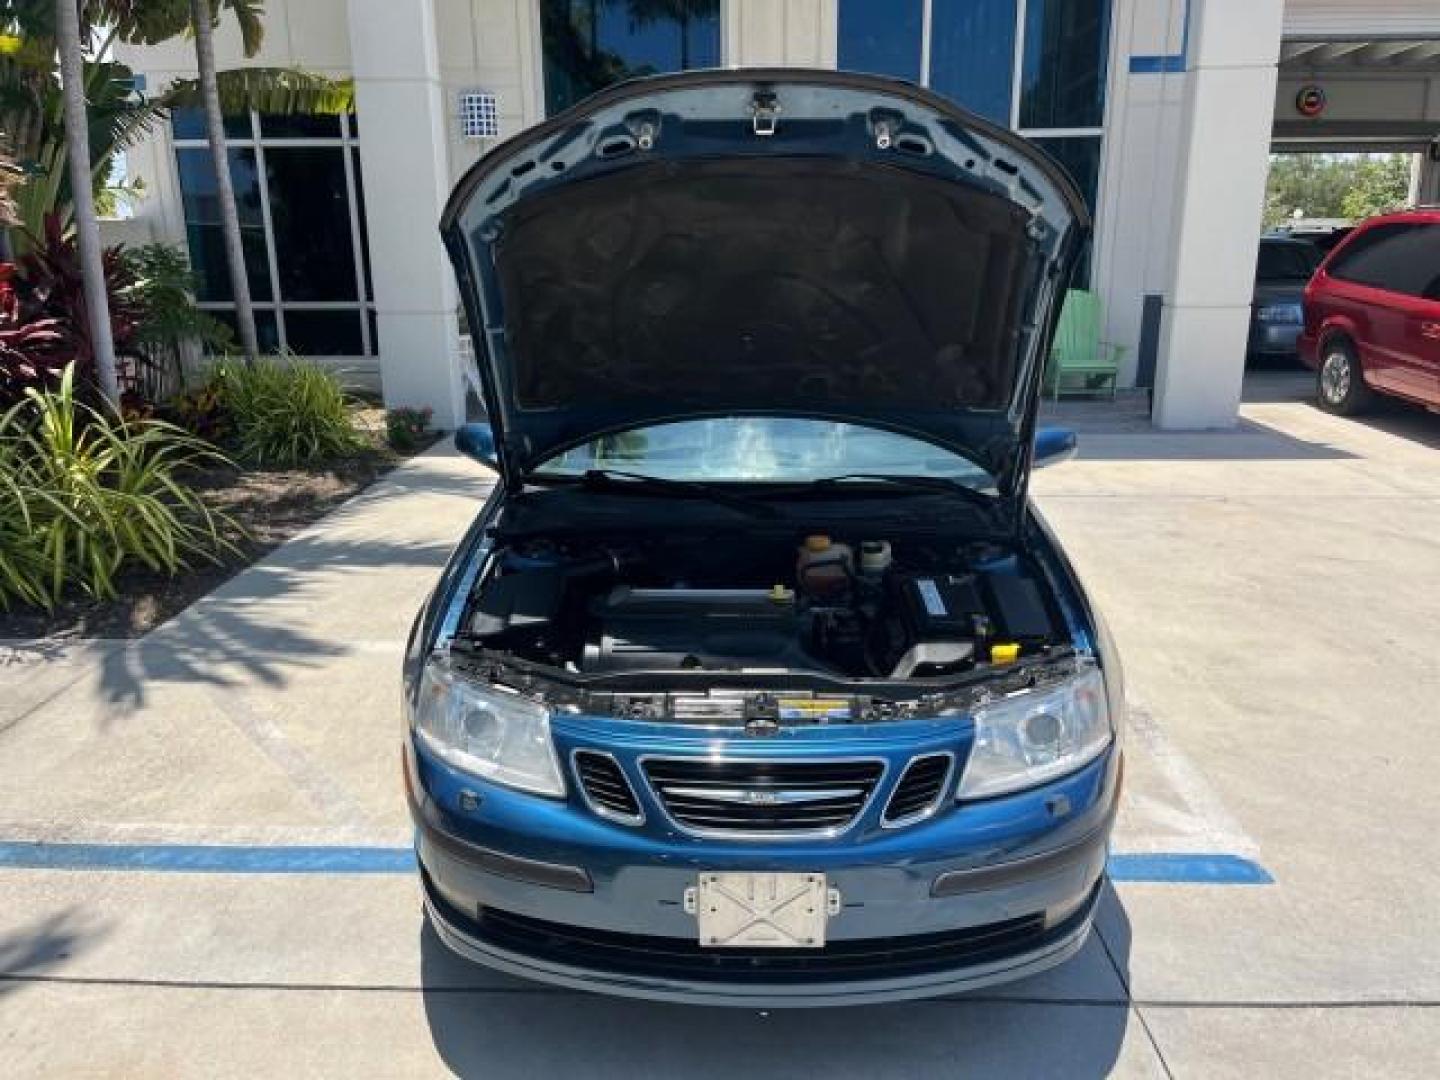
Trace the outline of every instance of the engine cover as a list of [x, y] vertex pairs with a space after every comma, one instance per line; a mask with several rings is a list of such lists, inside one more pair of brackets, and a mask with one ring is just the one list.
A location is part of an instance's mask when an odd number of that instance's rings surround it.
[[780, 598], [760, 589], [634, 589], [620, 586], [592, 606], [591, 629], [584, 648], [583, 669], [586, 673], [628, 671], [781, 669], [833, 670], [802, 648], [808, 637], [808, 620], [789, 592]]

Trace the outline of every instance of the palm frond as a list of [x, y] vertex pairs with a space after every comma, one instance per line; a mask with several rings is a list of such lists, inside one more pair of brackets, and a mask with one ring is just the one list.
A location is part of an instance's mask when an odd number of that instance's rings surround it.
[[[264, 113], [287, 115], [300, 114], [338, 114], [354, 108], [354, 85], [352, 80], [334, 80], [318, 74], [296, 69], [272, 68], [241, 68], [218, 72], [217, 80], [222, 112], [228, 115], [243, 113], [252, 109]], [[203, 101], [198, 79], [176, 80], [160, 97], [160, 102], [169, 107], [203, 107]]]
[[[92, 5], [106, 16], [100, 21], [114, 28], [120, 40], [133, 44], [156, 44], [182, 35], [193, 36], [190, 0], [92, 0]], [[264, 40], [263, 0], [208, 0], [213, 14], [212, 25], [219, 25], [223, 11], [230, 11], [240, 31], [244, 55], [250, 58], [259, 52]]]
[[263, 18], [263, 0], [223, 0], [223, 6], [232, 12], [241, 33], [243, 50], [246, 57], [253, 57], [258, 53], [263, 43], [264, 33]]

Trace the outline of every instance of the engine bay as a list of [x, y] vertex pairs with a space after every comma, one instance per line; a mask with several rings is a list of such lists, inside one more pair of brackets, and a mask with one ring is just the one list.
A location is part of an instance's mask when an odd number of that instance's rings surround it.
[[498, 542], [487, 556], [457, 637], [490, 657], [509, 656], [587, 682], [623, 680], [627, 686], [643, 686], [646, 675], [671, 688], [679, 675], [686, 686], [731, 685], [740, 674], [759, 685], [769, 676], [815, 675], [837, 680], [942, 681], [1071, 649], [1070, 635], [1045, 576], [1028, 558], [993, 544], [788, 531], [660, 536], [652, 530], [643, 535], [572, 538], [533, 536]]

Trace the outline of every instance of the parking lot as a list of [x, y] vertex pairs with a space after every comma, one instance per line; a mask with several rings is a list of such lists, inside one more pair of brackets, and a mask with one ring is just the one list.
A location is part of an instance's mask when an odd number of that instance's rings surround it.
[[[348, 1075], [599, 1076], [1435, 1075], [1440, 1072], [1440, 832], [1435, 828], [1437, 702], [1440, 698], [1440, 416], [1394, 405], [1357, 420], [1331, 418], [1306, 403], [1310, 376], [1279, 370], [1252, 375], [1237, 431], [1181, 435], [1156, 432], [1126, 406], [1062, 406], [1055, 415], [1081, 429], [1080, 458], [1036, 477], [1037, 498], [1109, 619], [1125, 661], [1131, 708], [1125, 803], [1115, 838], [1118, 871], [1095, 935], [1076, 961], [1045, 976], [973, 997], [861, 1009], [764, 1013], [659, 1006], [549, 990], [454, 961], [422, 925], [417, 883], [397, 856], [409, 841], [398, 764], [398, 665], [407, 624], [486, 485], [476, 466], [446, 451], [419, 458], [147, 638], [133, 643], [5, 643], [0, 654], [0, 1070], [6, 1075]], [[74, 867], [33, 869], [37, 841], [75, 843]], [[1262, 868], [1268, 882], [1222, 872], [1230, 864]]]

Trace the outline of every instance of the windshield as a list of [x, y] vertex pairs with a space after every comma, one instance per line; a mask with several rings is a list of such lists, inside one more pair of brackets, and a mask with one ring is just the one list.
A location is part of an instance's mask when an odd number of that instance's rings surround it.
[[981, 490], [993, 487], [994, 479], [978, 465], [924, 441], [891, 432], [850, 424], [797, 418], [729, 417], [655, 425], [604, 437], [561, 454], [535, 470], [538, 476], [578, 476], [592, 470], [613, 469], [663, 480], [800, 483], [835, 477], [900, 475], [939, 477]]
[[1264, 242], [1260, 245], [1256, 279], [1263, 281], [1271, 280], [1286, 281], [1307, 281], [1314, 271], [1319, 261], [1318, 252], [1308, 243], [1288, 242]]

